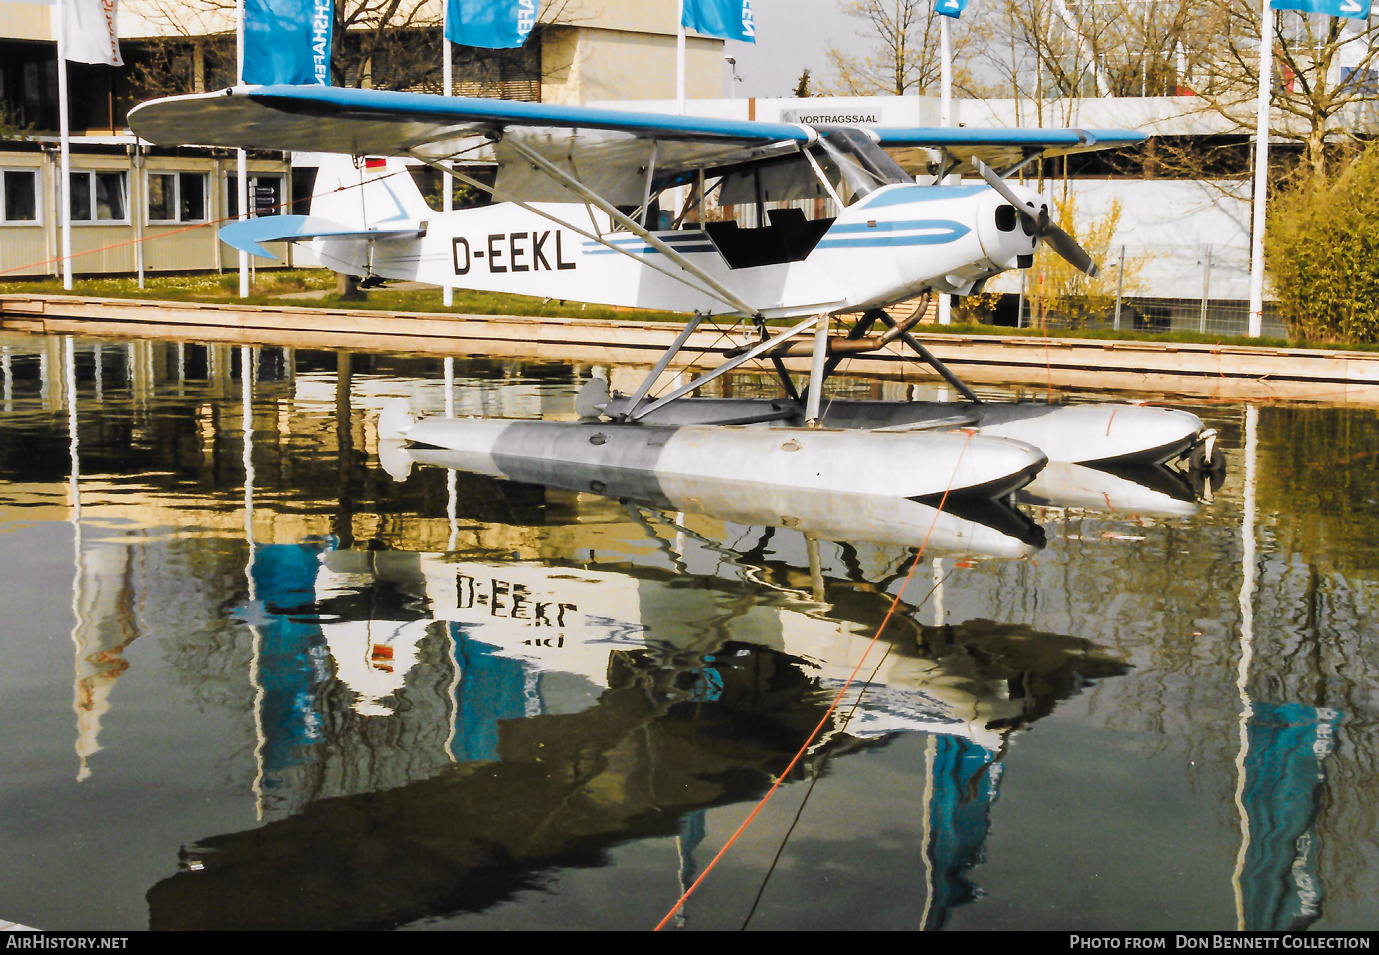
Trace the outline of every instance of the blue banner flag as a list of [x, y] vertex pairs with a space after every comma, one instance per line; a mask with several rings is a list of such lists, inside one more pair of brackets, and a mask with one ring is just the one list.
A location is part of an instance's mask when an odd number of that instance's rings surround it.
[[703, 35], [751, 43], [755, 43], [755, 22], [750, 0], [683, 0], [681, 25]]
[[243, 83], [251, 84], [331, 85], [330, 69], [334, 0], [244, 0], [244, 54]]
[[956, 19], [960, 18], [961, 13], [965, 10], [968, 4], [968, 0], [935, 0], [935, 12], [941, 15]]
[[1362, 19], [1368, 19], [1371, 11], [1371, 0], [1270, 0], [1269, 7], [1275, 10], [1287, 10], [1329, 15], [1335, 17]]
[[458, 45], [496, 49], [522, 47], [535, 24], [538, 14], [538, 0], [448, 0], [445, 13], [444, 35], [447, 40]]

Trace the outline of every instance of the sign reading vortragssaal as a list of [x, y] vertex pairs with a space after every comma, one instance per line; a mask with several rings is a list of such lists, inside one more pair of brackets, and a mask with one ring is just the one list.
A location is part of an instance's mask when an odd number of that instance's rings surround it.
[[781, 121], [787, 123], [796, 123], [808, 125], [842, 125], [846, 126], [861, 125], [877, 125], [883, 122], [880, 112], [810, 111], [812, 110], [786, 109], [781, 111]]

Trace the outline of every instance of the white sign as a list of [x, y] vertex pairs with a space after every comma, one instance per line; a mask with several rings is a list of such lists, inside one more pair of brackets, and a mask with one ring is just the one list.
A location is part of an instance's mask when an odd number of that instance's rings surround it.
[[794, 109], [787, 109], [781, 111], [781, 121], [787, 123], [796, 123], [808, 125], [870, 126], [882, 124], [882, 118], [879, 112], [816, 111]]

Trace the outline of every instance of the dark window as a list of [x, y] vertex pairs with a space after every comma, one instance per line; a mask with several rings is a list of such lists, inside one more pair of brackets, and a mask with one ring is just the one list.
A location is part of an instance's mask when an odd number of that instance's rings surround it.
[[[283, 177], [278, 175], [259, 175], [248, 177], [249, 215], [253, 217], [278, 214], [285, 211], [282, 205], [284, 200], [283, 185]], [[226, 178], [226, 206], [228, 218], [237, 218], [239, 209], [237, 176], [233, 173]]]
[[206, 175], [202, 173], [150, 173], [148, 179], [148, 217], [150, 221], [202, 222], [206, 220]]
[[93, 172], [73, 172], [70, 177], [71, 215], [73, 221], [84, 222], [98, 221], [111, 222], [122, 222], [127, 220], [127, 181], [125, 172]]
[[197, 222], [206, 220], [205, 186], [206, 176], [200, 173], [181, 173], [179, 177], [179, 197], [180, 219], [185, 222]]
[[92, 186], [90, 173], [73, 173], [70, 177], [70, 201], [71, 217], [73, 221], [88, 221], [92, 219], [91, 200]]
[[0, 221], [9, 222], [37, 222], [37, 172], [27, 170], [4, 170], [3, 175], [3, 193], [0, 197]]
[[148, 220], [153, 221], [170, 221], [174, 219], [176, 206], [175, 200], [176, 178], [171, 174], [151, 173], [148, 177]]
[[95, 182], [95, 219], [106, 221], [122, 221], [126, 219], [125, 173], [119, 172], [104, 173], [99, 172], [93, 174]]

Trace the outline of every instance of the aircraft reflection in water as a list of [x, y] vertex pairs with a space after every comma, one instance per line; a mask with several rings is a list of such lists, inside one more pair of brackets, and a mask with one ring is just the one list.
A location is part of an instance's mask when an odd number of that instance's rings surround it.
[[[197, 863], [149, 892], [153, 927], [384, 926], [485, 907], [533, 884], [542, 867], [599, 864], [600, 850], [631, 838], [678, 837], [681, 886], [692, 883], [707, 808], [756, 798], [788, 763], [860, 660], [912, 548], [925, 542], [927, 555], [1022, 558], [1044, 546], [1043, 530], [1015, 507], [989, 502], [955, 512], [912, 501], [702, 483], [685, 488], [606, 470], [523, 471], [504, 461], [503, 475], [700, 513], [761, 530], [758, 547], [729, 549], [677, 525], [676, 569], [453, 559], [449, 555], [333, 550], [326, 541], [260, 549], [254, 573], [263, 602], [260, 623], [283, 679], [266, 678], [262, 783], [272, 821], [265, 829], [207, 839], [191, 851]], [[977, 620], [958, 626], [927, 627], [900, 615], [861, 680], [851, 688], [811, 755], [812, 763], [907, 732], [929, 732], [925, 867], [931, 874], [922, 923], [941, 928], [951, 910], [979, 896], [969, 873], [981, 862], [1007, 734], [1029, 725], [1090, 680], [1126, 672], [1125, 664], [1086, 641]], [[361, 725], [320, 711], [329, 655], [355, 714], [407, 722], [407, 767], [386, 779], [335, 769], [328, 763], [356, 764], [347, 741], [320, 729]], [[1076, 506], [1079, 493], [1108, 507], [1182, 514], [1184, 495], [1071, 465], [1056, 473], [1072, 491], [1045, 480], [1038, 499]], [[822, 606], [825, 580], [876, 581], [858, 570], [855, 541], [894, 549], [890, 578], [873, 589], [838, 588]], [[479, 470], [452, 452], [412, 449], [405, 454], [422, 463]], [[656, 542], [656, 512], [628, 503], [628, 512]], [[312, 885], [309, 905], [288, 902], [301, 885]], [[411, 465], [406, 458], [389, 468], [402, 477]], [[424, 729], [409, 718], [424, 713], [433, 719]], [[690, 565], [714, 567], [711, 574], [692, 575]], [[813, 591], [796, 589], [805, 569]]]
[[[693, 879], [706, 808], [758, 798], [821, 719], [891, 603], [885, 589], [842, 587], [827, 608], [796, 588], [805, 568], [780, 556], [792, 548], [776, 540], [769, 557], [741, 558], [716, 542], [688, 537], [683, 566], [712, 564], [717, 573], [698, 577], [660, 567], [459, 560], [440, 554], [333, 550], [328, 540], [258, 548], [253, 569], [260, 601], [244, 614], [263, 634], [261, 782], [270, 821], [263, 828], [206, 839], [188, 852], [188, 869], [154, 886], [148, 894], [152, 928], [379, 927], [483, 908], [537, 882], [545, 867], [600, 865], [603, 850], [633, 838], [679, 837], [682, 883]], [[950, 908], [975, 897], [967, 873], [980, 860], [1005, 737], [1036, 720], [1088, 681], [1125, 672], [1125, 665], [1088, 641], [981, 621], [931, 628], [899, 615], [869, 659], [872, 685], [852, 691], [811, 753], [810, 764], [911, 731], [934, 733], [932, 781], [926, 801], [933, 886], [926, 921], [940, 926]], [[775, 529], [765, 535], [793, 535], [813, 577], [847, 578], [848, 545], [810, 545], [797, 531]], [[386, 725], [387, 746], [372, 750], [358, 731]]]

